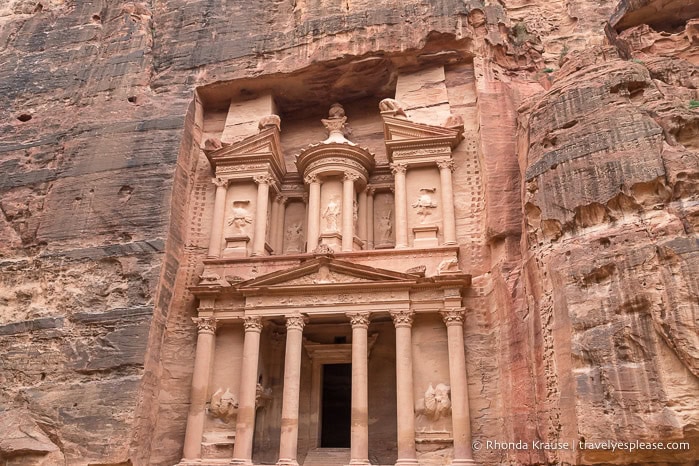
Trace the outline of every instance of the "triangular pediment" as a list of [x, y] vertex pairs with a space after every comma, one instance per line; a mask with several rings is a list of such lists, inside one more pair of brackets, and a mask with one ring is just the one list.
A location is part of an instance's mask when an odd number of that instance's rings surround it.
[[304, 262], [298, 266], [284, 270], [270, 273], [238, 284], [236, 288], [241, 291], [263, 288], [311, 287], [318, 288], [326, 285], [335, 286], [341, 285], [354, 286], [363, 286], [374, 283], [379, 284], [403, 283], [410, 284], [417, 280], [419, 276], [389, 270], [376, 268], [325, 257], [321, 257]]
[[283, 160], [283, 154], [280, 141], [280, 133], [278, 128], [272, 126], [261, 131], [257, 134], [244, 139], [211, 152], [206, 153], [213, 166], [235, 163], [244, 160], [266, 158], [272, 160], [280, 168], [284, 167]]
[[463, 127], [448, 128], [413, 122], [407, 119], [384, 116], [384, 137], [386, 142], [390, 141], [405, 140], [418, 140], [434, 138], [442, 140], [446, 140], [455, 139], [457, 144], [463, 132]]

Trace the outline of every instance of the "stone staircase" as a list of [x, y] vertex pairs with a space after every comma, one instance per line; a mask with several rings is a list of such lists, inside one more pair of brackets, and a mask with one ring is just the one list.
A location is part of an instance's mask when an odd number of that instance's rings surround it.
[[351, 457], [349, 448], [317, 448], [309, 451], [303, 464], [303, 466], [343, 466], [348, 464]]

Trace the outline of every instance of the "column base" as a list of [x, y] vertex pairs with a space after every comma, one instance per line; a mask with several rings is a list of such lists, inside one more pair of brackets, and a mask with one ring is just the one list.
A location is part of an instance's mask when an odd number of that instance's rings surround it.
[[398, 459], [396, 463], [395, 462], [395, 466], [419, 466], [420, 463], [415, 459]]
[[371, 464], [367, 458], [366, 460], [352, 459], [347, 466], [371, 466]]
[[298, 462], [294, 459], [279, 459], [277, 463], [276, 462], [276, 466], [299, 466]]
[[477, 464], [474, 460], [470, 459], [453, 459], [451, 463], [451, 466], [476, 466]]
[[235, 458], [231, 460], [229, 464], [232, 465], [252, 466], [254, 465], [250, 459], [235, 459]]

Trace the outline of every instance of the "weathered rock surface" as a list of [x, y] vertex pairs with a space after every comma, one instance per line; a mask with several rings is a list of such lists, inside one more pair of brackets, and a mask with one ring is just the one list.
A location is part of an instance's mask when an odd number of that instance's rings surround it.
[[304, 72], [299, 85], [317, 89], [317, 101], [383, 96], [391, 88], [363, 88], [384, 85], [396, 68], [417, 68], [452, 55], [474, 57], [446, 73], [446, 81], [474, 83], [475, 95], [449, 96], [453, 112], [465, 116], [468, 139], [456, 151], [457, 221], [462, 258], [475, 276], [466, 340], [474, 439], [508, 441], [650, 440], [691, 442], [692, 450], [643, 452], [482, 450], [475, 455], [481, 464], [627, 464], [648, 462], [690, 464], [699, 456], [699, 302], [699, 188], [699, 111], [690, 104], [699, 99], [699, 29], [695, 2], [653, 0], [610, 2], [579, 0], [566, 2], [388, 1], [311, 2], [307, 0], [254, 2], [9, 0], [0, 7], [0, 301], [0, 458], [11, 464], [175, 464], [181, 457], [194, 351], [193, 299], [184, 289], [195, 281], [208, 238], [198, 225], [209, 222], [212, 195], [209, 165], [199, 148], [206, 129], [192, 99], [224, 99], [227, 81]]

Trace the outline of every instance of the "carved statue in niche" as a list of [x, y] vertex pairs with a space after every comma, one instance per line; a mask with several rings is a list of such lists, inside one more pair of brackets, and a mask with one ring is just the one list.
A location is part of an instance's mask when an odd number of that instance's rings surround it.
[[301, 251], [302, 233], [302, 226], [299, 222], [291, 225], [286, 229], [285, 236], [286, 248], [286, 252], [297, 252]]
[[327, 206], [322, 216], [326, 223], [326, 232], [339, 232], [338, 223], [338, 218], [340, 214], [340, 206], [338, 197], [334, 196], [330, 201]]
[[225, 393], [221, 387], [212, 396], [208, 412], [213, 417], [218, 418], [228, 423], [237, 416], [238, 402], [228, 388], [226, 388]]
[[428, 217], [432, 214], [431, 209], [437, 208], [437, 204], [433, 200], [431, 195], [436, 191], [436, 188], [420, 188], [420, 194], [417, 200], [411, 206], [416, 209], [417, 215], [421, 217], [420, 225], [427, 223]]
[[257, 383], [256, 387], [255, 408], [258, 409], [264, 407], [268, 401], [272, 399], [272, 388], [265, 388], [261, 383]]
[[425, 407], [424, 412], [431, 420], [437, 420], [449, 414], [451, 410], [450, 391], [450, 386], [440, 383], [435, 387], [430, 384], [424, 396], [424, 403]]
[[228, 226], [233, 225], [235, 229], [235, 233], [241, 235], [246, 235], [246, 229], [248, 225], [252, 224], [252, 219], [246, 207], [250, 204], [250, 200], [241, 200], [239, 201], [233, 201], [232, 218], [228, 222]]
[[387, 210], [380, 216], [378, 224], [380, 243], [389, 243], [392, 239], [392, 223], [391, 218], [392, 214], [392, 210]]

